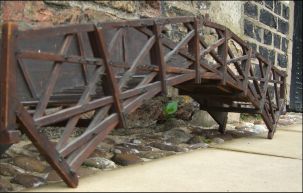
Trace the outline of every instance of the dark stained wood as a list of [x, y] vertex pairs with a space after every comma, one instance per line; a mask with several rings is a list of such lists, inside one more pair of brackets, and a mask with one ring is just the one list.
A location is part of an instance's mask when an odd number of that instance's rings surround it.
[[249, 80], [248, 77], [249, 73], [251, 69], [251, 55], [252, 51], [253, 50], [249, 49], [247, 54], [248, 58], [245, 62], [244, 72], [245, 70], [244, 74], [245, 78], [244, 76], [243, 86], [244, 90], [244, 94], [247, 95], [248, 85]]
[[[60, 74], [60, 72], [62, 68], [62, 66], [60, 62], [55, 62], [51, 73], [47, 83], [46, 85], [47, 85], [37, 106], [36, 111], [33, 117], [35, 119], [42, 116], [43, 115], [49, 101], [51, 95], [55, 86], [55, 84]], [[73, 36], [74, 35], [68, 35], [65, 39], [65, 40], [59, 52], [59, 54], [63, 54], [63, 55], [67, 53], [68, 49], [70, 46]]]
[[208, 54], [215, 49], [221, 45], [224, 44], [225, 40], [226, 39], [222, 38], [218, 40], [213, 44], [207, 48], [202, 51], [200, 55], [203, 56]]
[[[134, 111], [141, 106], [144, 101], [161, 93], [167, 95], [167, 86], [174, 86], [180, 89], [180, 93], [188, 95], [197, 100], [200, 104], [201, 108], [209, 112], [220, 126], [219, 131], [223, 133], [226, 126], [227, 112], [254, 113], [260, 114], [269, 130], [268, 138], [272, 138], [280, 115], [285, 107], [286, 73], [276, 67], [272, 63], [253, 51], [243, 40], [224, 26], [212, 22], [206, 19], [201, 23], [199, 18], [193, 17], [177, 17], [173, 18], [154, 18], [117, 22], [104, 22], [96, 24], [79, 24], [22, 31], [18, 31], [16, 25], [8, 23], [3, 25], [0, 74], [0, 95], [1, 107], [0, 144], [17, 143], [21, 133], [16, 129], [16, 123], [20, 124], [21, 129], [30, 139], [42, 154], [46, 156], [47, 160], [69, 186], [76, 187], [78, 178], [74, 173], [90, 155], [101, 141], [116, 127], [128, 127], [124, 116]], [[51, 142], [39, 132], [41, 126], [62, 126], [63, 123], [66, 127], [56, 148]], [[165, 35], [161, 29], [167, 24], [179, 24], [185, 26], [188, 30], [184, 37], [177, 43]], [[211, 27], [217, 31], [219, 38], [215, 43], [207, 45], [199, 31], [201, 27]], [[242, 47], [243, 54], [236, 57], [228, 45], [230, 38]], [[75, 138], [70, 138], [71, 134], [76, 127], [83, 124], [87, 128], [83, 134]], [[36, 42], [40, 39], [44, 41], [48, 38], [58, 38], [56, 43], [52, 42], [34, 45], [24, 45], [31, 41]], [[256, 58], [259, 63], [256, 67], [260, 67], [261, 77], [256, 76], [251, 63], [252, 58]], [[36, 75], [44, 70], [50, 74], [43, 80], [38, 80]], [[269, 92], [269, 84], [274, 84], [274, 94]], [[90, 112], [90, 118], [82, 119], [82, 114]], [[30, 69], [39, 62], [45, 63], [35, 69]], [[215, 61], [206, 61], [208, 53]], [[51, 63], [53, 68], [47, 70], [46, 63]], [[16, 83], [16, 77], [19, 81], [21, 75], [22, 86]], [[56, 107], [55, 113], [47, 110], [51, 107]], [[231, 69], [229, 63], [236, 67], [236, 72]], [[69, 71], [63, 68], [63, 64], [73, 70]], [[62, 45], [61, 50], [57, 51], [57, 45]], [[19, 93], [16, 88], [27, 90]], [[16, 72], [18, 60], [20, 68]], [[273, 94], [276, 100], [269, 98]], [[24, 100], [23, 95], [29, 95]], [[42, 89], [41, 84], [47, 85]], [[62, 81], [69, 74], [69, 78]]]
[[21, 136], [21, 135], [20, 131], [16, 130], [5, 130], [0, 132], [0, 140], [1, 144], [11, 144], [20, 142]]
[[35, 123], [32, 118], [27, 112], [24, 108], [23, 105], [20, 104], [17, 110], [17, 117], [21, 124], [21, 128], [23, 132], [27, 135], [32, 142], [39, 151], [45, 157], [49, 164], [53, 167], [59, 175], [65, 182], [67, 184], [71, 187], [75, 188], [78, 184], [78, 178], [76, 174], [69, 166], [64, 159], [56, 150], [53, 144], [41, 133], [39, 133], [38, 128], [35, 127]]
[[3, 25], [2, 36], [2, 47], [0, 69], [0, 95], [1, 93], [0, 102], [0, 132], [5, 132], [8, 130], [16, 130], [16, 118], [15, 114], [16, 104], [16, 94], [15, 96], [16, 90], [16, 75], [17, 61], [14, 55], [14, 51], [16, 48], [16, 37], [18, 32], [18, 28], [16, 24], [10, 22]]
[[24, 64], [22, 60], [20, 59], [18, 59], [18, 63], [23, 76], [26, 84], [28, 88], [30, 91], [32, 97], [34, 98], [38, 98], [37, 93], [35, 86], [34, 86], [28, 70], [28, 67], [25, 65]]
[[266, 79], [263, 87], [262, 94], [260, 102], [260, 107], [258, 107], [262, 110], [264, 107], [265, 102], [267, 93], [268, 91], [268, 85], [271, 74], [271, 65], [269, 65], [271, 64], [267, 65], [267, 68], [265, 73], [265, 77]]
[[23, 51], [22, 51], [18, 53], [18, 57], [22, 58], [29, 59], [41, 60], [58, 62], [65, 63], [77, 63], [89, 65], [103, 65], [103, 61], [102, 59], [94, 58], [90, 58], [83, 56], [70, 56], [66, 57], [65, 55], [61, 54], [56, 54], [45, 52], [24, 51]]
[[174, 47], [174, 49], [165, 55], [164, 60], [166, 62], [181, 48], [189, 42], [195, 35], [195, 30], [192, 30]]
[[193, 24], [195, 35], [193, 39], [192, 44], [190, 47], [194, 48], [190, 51], [193, 53], [191, 54], [195, 56], [194, 67], [196, 74], [195, 83], [200, 84], [201, 82], [201, 72], [200, 57], [200, 43], [199, 26], [200, 28], [199, 23], [200, 22], [196, 17]]
[[178, 46], [185, 43], [186, 40], [182, 41], [177, 45], [174, 50], [173, 50], [167, 54], [169, 55], [163, 56], [163, 54], [162, 41], [160, 37], [161, 35], [161, 28], [159, 25], [155, 24], [153, 27], [153, 31], [155, 35], [156, 39], [155, 44], [153, 56], [155, 57], [154, 61], [159, 68], [158, 78], [157, 79], [161, 81], [162, 94], [166, 96], [168, 94], [167, 92], [166, 73], [167, 66], [166, 63], [168, 59], [175, 51], [175, 49], [178, 49], [179, 49]]
[[[182, 68], [178, 67], [174, 67], [168, 66], [166, 68], [166, 72], [169, 73], [181, 74], [186, 73], [191, 73], [195, 71], [191, 69]], [[135, 68], [139, 71], [149, 71], [158, 72], [160, 71], [158, 66], [152, 65], [142, 65]]]
[[[87, 104], [91, 97], [90, 98], [91, 93], [95, 91], [96, 87], [96, 84], [101, 73], [102, 74], [104, 72], [104, 68], [105, 67], [101, 66], [95, 71], [93, 76], [92, 76], [90, 81], [83, 93], [80, 99], [77, 104], [79, 106], [83, 106], [81, 105]], [[79, 114], [69, 119], [69, 120], [63, 133], [57, 145], [57, 148], [61, 148], [63, 146], [67, 144], [68, 140], [69, 137], [74, 130], [77, 123], [81, 117], [81, 114]]]
[[[87, 48], [85, 50], [83, 40], [82, 33], [78, 33], [76, 34], [78, 46], [80, 55], [81, 56], [85, 58], [86, 54], [86, 51], [85, 51]], [[87, 70], [87, 65], [84, 63], [83, 62], [81, 66], [82, 68], [82, 73], [85, 84], [89, 83], [88, 82], [87, 73], [88, 73]]]
[[140, 63], [143, 59], [148, 53], [154, 44], [156, 39], [155, 36], [152, 36], [147, 42], [141, 50], [140, 52], [131, 65], [130, 69], [128, 70], [120, 81], [119, 85], [121, 90], [123, 88], [129, 80], [132, 75], [134, 74], [134, 70], [136, 69], [137, 65], [141, 64]]
[[[94, 48], [97, 49], [99, 54], [98, 54], [104, 61], [105, 69], [107, 76], [108, 80], [110, 83], [112, 93], [114, 101], [114, 105], [119, 117], [120, 122], [121, 126], [126, 127], [126, 122], [123, 112], [123, 107], [122, 107], [120, 99], [121, 91], [118, 86], [117, 81], [114, 76], [111, 64], [110, 65], [110, 60], [108, 51], [106, 47], [105, 42], [104, 36], [102, 30], [98, 30], [96, 26], [95, 28], [95, 34], [98, 46], [98, 47]], [[134, 65], [129, 69], [131, 70], [133, 66], [137, 65], [136, 64], [132, 64]]]

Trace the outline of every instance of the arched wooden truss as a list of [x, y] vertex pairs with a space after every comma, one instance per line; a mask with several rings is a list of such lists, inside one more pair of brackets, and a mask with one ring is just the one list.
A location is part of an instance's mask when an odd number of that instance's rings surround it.
[[[80, 24], [22, 31], [19, 31], [16, 24], [10, 23], [3, 24], [1, 59], [1, 110], [0, 143], [5, 144], [17, 143], [20, 135], [19, 129], [26, 134], [55, 170], [70, 187], [76, 187], [78, 182], [76, 171], [102, 140], [116, 127], [127, 127], [125, 116], [138, 108], [144, 100], [149, 99], [159, 94], [167, 95], [167, 86], [179, 87], [180, 92], [190, 96], [200, 103], [202, 109], [207, 110], [220, 125], [219, 131], [224, 132], [228, 112], [243, 112], [260, 114], [269, 129], [268, 138], [272, 138], [280, 115], [285, 107], [285, 85], [286, 73], [277, 69], [272, 63], [253, 51], [245, 42], [227, 28], [221, 25], [194, 17], [177, 17], [175, 18], [163, 18], [93, 24]], [[64, 133], [55, 147], [41, 132], [44, 126], [65, 125]], [[80, 125], [86, 127], [85, 133], [75, 138], [70, 137], [75, 128]], [[212, 30], [214, 34], [211, 43], [207, 43], [205, 36], [202, 32], [203, 28]], [[182, 28], [182, 35], [170, 29]], [[233, 45], [238, 51], [232, 49]]]

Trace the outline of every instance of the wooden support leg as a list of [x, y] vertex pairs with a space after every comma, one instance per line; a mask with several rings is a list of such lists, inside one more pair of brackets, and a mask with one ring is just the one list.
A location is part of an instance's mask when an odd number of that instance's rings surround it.
[[267, 114], [264, 110], [261, 115], [263, 119], [263, 120], [267, 127], [269, 131], [268, 130], [268, 134], [267, 138], [270, 139], [272, 139], [274, 135], [275, 131], [276, 124], [274, 125], [271, 121], [269, 115], [270, 114]]
[[[207, 111], [211, 116], [219, 125], [219, 132], [221, 133], [225, 133], [225, 130], [228, 116], [228, 112], [211, 111], [206, 109], [203, 110], [207, 110]], [[222, 104], [214, 101], [208, 101], [198, 96], [193, 96], [195, 95], [191, 96], [194, 99], [202, 106], [204, 106], [206, 104], [212, 106], [222, 106]]]
[[55, 147], [44, 135], [39, 132], [35, 126], [34, 122], [32, 118], [24, 108], [23, 105], [20, 104], [17, 110], [17, 119], [19, 120], [22, 131], [26, 134], [41, 154], [45, 157], [48, 162], [56, 171], [59, 175], [69, 187], [73, 187], [73, 188], [77, 187], [78, 183], [78, 178], [76, 174], [70, 167], [65, 160], [58, 152], [55, 148]]
[[219, 125], [219, 132], [223, 134], [224, 132], [225, 134], [225, 130], [228, 116], [227, 117], [228, 113], [229, 112], [221, 112], [211, 111], [207, 111], [212, 117]]

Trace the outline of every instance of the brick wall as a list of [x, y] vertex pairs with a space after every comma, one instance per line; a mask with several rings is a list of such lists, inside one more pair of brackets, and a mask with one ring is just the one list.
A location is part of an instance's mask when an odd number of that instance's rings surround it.
[[244, 3], [244, 34], [246, 38], [253, 48], [258, 51], [266, 58], [267, 58], [280, 67], [286, 69], [289, 62], [287, 52], [288, 54], [288, 49], [290, 36], [289, 29], [289, 11], [289, 5], [282, 1], [249, 1]]

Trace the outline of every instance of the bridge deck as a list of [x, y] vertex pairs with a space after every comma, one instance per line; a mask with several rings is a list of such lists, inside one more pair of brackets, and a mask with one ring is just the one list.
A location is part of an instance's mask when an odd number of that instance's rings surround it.
[[[203, 20], [195, 17], [178, 17], [176, 18], [163, 18], [93, 24], [80, 24], [22, 31], [18, 30], [17, 25], [10, 23], [3, 24], [0, 76], [1, 74], [1, 107], [0, 144], [7, 144], [16, 143], [19, 129], [25, 133], [67, 184], [72, 187], [77, 187], [77, 179], [75, 172], [103, 139], [117, 126], [127, 127], [125, 116], [138, 108], [145, 100], [160, 94], [166, 95], [168, 86], [179, 87], [180, 93], [189, 95], [199, 102], [202, 109], [208, 111], [218, 123], [220, 132], [224, 132], [227, 119], [227, 112], [238, 112], [257, 113], [261, 115], [269, 130], [268, 138], [272, 138], [280, 115], [285, 107], [285, 82], [286, 74], [278, 69], [270, 62], [254, 51], [242, 40], [227, 28], [212, 22], [207, 18]], [[45, 126], [51, 125], [65, 125], [65, 130], [56, 147], [39, 131]], [[75, 128], [80, 125], [85, 125], [87, 129], [81, 136], [71, 140], [70, 136]], [[209, 42], [201, 28], [208, 28], [215, 34]], [[83, 120], [82, 115], [88, 113], [92, 115], [90, 119]], [[178, 35], [172, 28], [182, 29], [182, 33]]]

